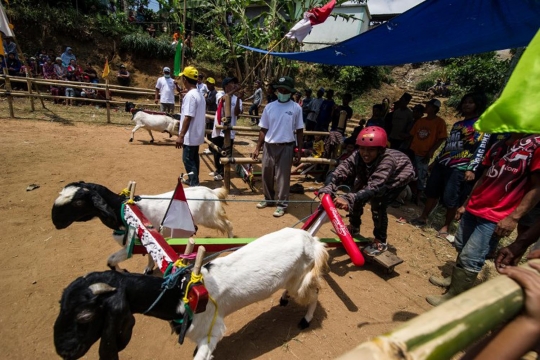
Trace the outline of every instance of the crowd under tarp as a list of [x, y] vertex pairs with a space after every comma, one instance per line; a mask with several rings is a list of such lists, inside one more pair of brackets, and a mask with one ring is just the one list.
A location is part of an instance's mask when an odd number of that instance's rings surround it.
[[[335, 65], [368, 66], [396, 65], [429, 61], [525, 46], [529, 43], [540, 27], [540, 0], [427, 0], [417, 6], [381, 25], [343, 42], [321, 49], [307, 52], [279, 53], [272, 52], [271, 55], [299, 61]], [[250, 50], [267, 54], [267, 50], [243, 46]]]

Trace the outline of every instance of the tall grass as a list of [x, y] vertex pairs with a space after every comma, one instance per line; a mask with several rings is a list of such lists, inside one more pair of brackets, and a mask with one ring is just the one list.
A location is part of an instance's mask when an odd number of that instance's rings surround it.
[[134, 33], [123, 36], [120, 44], [120, 48], [145, 58], [174, 58], [176, 47], [172, 45], [168, 37], [153, 38], [149, 35], [145, 33]]

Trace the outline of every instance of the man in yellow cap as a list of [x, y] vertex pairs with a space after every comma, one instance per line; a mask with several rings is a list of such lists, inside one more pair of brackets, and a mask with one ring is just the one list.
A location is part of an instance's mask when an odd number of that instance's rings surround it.
[[199, 151], [199, 146], [204, 143], [205, 127], [205, 116], [206, 112], [205, 99], [197, 89], [198, 72], [196, 68], [188, 65], [180, 75], [183, 88], [184, 88], [183, 97], [181, 108], [181, 114], [179, 135], [176, 141], [176, 148], [183, 148], [183, 153], [182, 157], [186, 173], [190, 174], [189, 181], [182, 180], [182, 182], [191, 186], [199, 186], [199, 170], [200, 166]]
[[[206, 98], [206, 110], [208, 111], [215, 112], [217, 109], [217, 91], [215, 87], [215, 79], [211, 77], [206, 78], [206, 83], [208, 91]], [[214, 123], [213, 119], [206, 119], [206, 130], [213, 130], [213, 123]], [[212, 154], [212, 152], [209, 147], [202, 152], [207, 155]], [[211, 141], [211, 134], [207, 134], [207, 138]]]

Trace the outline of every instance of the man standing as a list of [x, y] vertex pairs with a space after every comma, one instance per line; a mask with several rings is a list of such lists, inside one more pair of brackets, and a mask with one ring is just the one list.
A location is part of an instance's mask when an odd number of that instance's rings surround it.
[[[263, 93], [261, 86], [261, 82], [262, 81], [258, 80], [256, 82], [255, 80], [255, 85], [256, 89], [253, 95], [252, 95], [245, 100], [248, 100], [253, 99], [253, 103], [250, 108], [249, 111], [249, 115], [259, 116], [259, 108], [262, 103], [262, 99]], [[252, 117], [251, 121], [252, 125], [257, 125], [258, 123], [258, 119], [253, 119]]]
[[160, 108], [161, 112], [174, 113], [175, 93], [175, 88], [179, 91], [181, 90], [171, 77], [170, 74], [170, 67], [163, 67], [163, 77], [158, 78], [155, 89], [155, 104], [158, 104], [158, 100], [160, 103]]
[[273, 201], [277, 191], [277, 208], [273, 214], [274, 218], [283, 216], [288, 205], [290, 185], [290, 177], [293, 155], [295, 156], [295, 165], [300, 162], [301, 152], [294, 153], [295, 139], [296, 130], [296, 144], [299, 149], [303, 149], [303, 132], [302, 109], [298, 104], [291, 100], [291, 95], [296, 92], [293, 79], [283, 75], [273, 87], [278, 91], [278, 100], [270, 103], [264, 109], [259, 124], [261, 128], [257, 145], [252, 155], [253, 159], [257, 159], [261, 148], [264, 143], [264, 152], [262, 162], [262, 175], [265, 200], [257, 204], [257, 208], [262, 209], [270, 205], [269, 201]]
[[395, 107], [392, 113], [391, 131], [389, 135], [389, 139], [391, 144], [391, 148], [394, 149], [399, 150], [404, 140], [409, 136], [408, 132], [413, 121], [413, 117], [412, 112], [408, 107], [409, 102], [411, 101], [412, 97], [409, 93], [404, 93], [399, 100], [395, 103]]
[[207, 95], [209, 90], [207, 86], [204, 82], [204, 76], [201, 74], [198, 75], [197, 84], [197, 89], [205, 99]]
[[206, 108], [205, 99], [197, 89], [197, 84], [198, 70], [188, 65], [180, 75], [183, 87], [187, 91], [183, 98], [181, 109], [181, 114], [179, 135], [176, 141], [176, 148], [183, 148], [183, 155], [182, 157], [186, 173], [189, 173], [189, 181], [182, 180], [182, 182], [191, 186], [199, 186], [199, 170], [200, 166], [199, 151], [199, 146], [204, 142], [205, 128], [205, 112]]

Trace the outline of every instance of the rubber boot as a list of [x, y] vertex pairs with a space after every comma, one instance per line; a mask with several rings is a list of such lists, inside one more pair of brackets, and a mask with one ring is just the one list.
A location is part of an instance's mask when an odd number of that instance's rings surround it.
[[426, 297], [427, 302], [434, 306], [437, 306], [443, 303], [464, 292], [472, 287], [478, 275], [478, 272], [473, 272], [454, 266], [450, 286], [448, 290], [445, 294], [440, 296], [436, 295]]
[[432, 276], [429, 278], [429, 282], [434, 285], [441, 287], [447, 288], [450, 286], [452, 277], [450, 276], [444, 277]]

